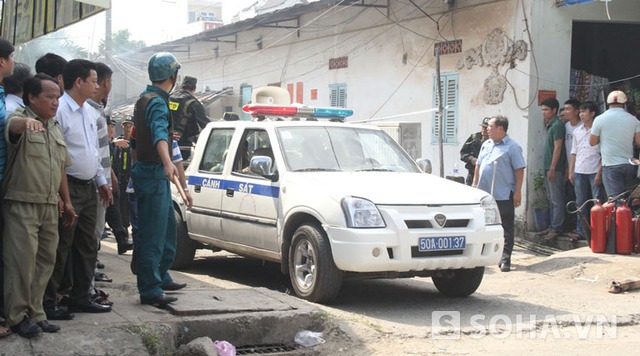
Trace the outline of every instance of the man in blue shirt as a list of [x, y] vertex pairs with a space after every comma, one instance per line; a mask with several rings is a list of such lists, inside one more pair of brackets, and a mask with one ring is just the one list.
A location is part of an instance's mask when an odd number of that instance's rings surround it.
[[510, 271], [511, 258], [514, 242], [514, 228], [515, 208], [520, 206], [522, 198], [521, 191], [523, 181], [525, 164], [521, 146], [507, 135], [509, 122], [505, 116], [495, 116], [489, 122], [488, 131], [489, 139], [483, 143], [478, 157], [473, 185], [491, 194], [497, 202], [504, 231], [504, 237], [505, 241], [502, 258], [499, 265], [502, 272]]
[[602, 177], [607, 196], [615, 197], [628, 190], [637, 183], [634, 166], [628, 164], [628, 159], [633, 157], [634, 144], [640, 147], [640, 122], [632, 115], [625, 110], [627, 96], [623, 91], [615, 90], [608, 95], [607, 102], [609, 109], [595, 118], [588, 141], [592, 147], [600, 143], [603, 170]]
[[170, 141], [171, 119], [168, 102], [169, 94], [175, 85], [180, 65], [173, 54], [162, 52], [153, 55], [149, 60], [148, 67], [149, 78], [152, 82], [141, 95], [134, 108], [134, 123], [136, 130], [136, 162], [132, 168], [131, 176], [137, 200], [138, 216], [138, 235], [134, 241], [137, 260], [137, 282], [141, 303], [164, 308], [167, 304], [177, 301], [176, 297], [166, 295], [163, 291], [183, 289], [187, 284], [174, 282], [168, 272], [175, 258], [176, 246], [176, 224], [170, 188], [171, 181], [178, 181], [183, 187], [187, 187], [186, 182], [180, 181], [178, 170], [172, 161], [172, 153]]

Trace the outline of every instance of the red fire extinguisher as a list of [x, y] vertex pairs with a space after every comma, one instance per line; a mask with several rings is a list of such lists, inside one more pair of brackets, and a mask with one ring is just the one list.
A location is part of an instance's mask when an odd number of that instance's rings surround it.
[[606, 249], [607, 229], [607, 221], [606, 210], [600, 202], [599, 199], [590, 211], [591, 229], [591, 246], [592, 252], [597, 253], [604, 253]]
[[632, 218], [633, 230], [633, 253], [638, 253], [639, 244], [640, 228], [639, 224], [640, 224], [639, 220], [637, 217], [633, 217], [635, 218]]
[[626, 202], [622, 202], [621, 205], [616, 208], [616, 253], [626, 255], [632, 254], [633, 246], [633, 230], [631, 209], [627, 206]]
[[605, 210], [606, 228], [606, 232], [608, 233], [612, 227], [611, 224], [611, 218], [616, 206], [615, 202], [609, 200], [602, 205]]

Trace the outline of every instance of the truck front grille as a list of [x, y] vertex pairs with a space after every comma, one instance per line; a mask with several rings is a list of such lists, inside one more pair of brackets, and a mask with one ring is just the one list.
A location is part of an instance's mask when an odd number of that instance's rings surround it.
[[[432, 222], [428, 220], [405, 220], [405, 223], [409, 229], [424, 229], [433, 228]], [[445, 224], [444, 228], [466, 228], [471, 220], [469, 219], [453, 219], [451, 220], [447, 220]]]

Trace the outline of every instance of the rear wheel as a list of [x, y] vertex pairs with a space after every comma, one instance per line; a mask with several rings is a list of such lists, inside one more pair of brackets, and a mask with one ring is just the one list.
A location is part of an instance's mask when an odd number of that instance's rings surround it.
[[480, 285], [483, 278], [484, 271], [484, 267], [478, 267], [471, 269], [461, 269], [450, 271], [445, 271], [442, 276], [433, 276], [432, 279], [434, 284], [440, 293], [449, 297], [465, 297], [474, 293]]
[[197, 244], [195, 240], [189, 239], [186, 223], [182, 221], [181, 216], [177, 210], [174, 210], [176, 219], [177, 233], [176, 252], [173, 264], [171, 268], [175, 270], [188, 268], [194, 258]]
[[307, 223], [300, 226], [294, 233], [289, 254], [289, 274], [291, 282], [297, 296], [313, 302], [324, 303], [329, 302], [337, 297], [342, 283], [342, 272], [336, 267], [332, 257], [330, 245], [324, 232], [318, 224], [312, 223]]

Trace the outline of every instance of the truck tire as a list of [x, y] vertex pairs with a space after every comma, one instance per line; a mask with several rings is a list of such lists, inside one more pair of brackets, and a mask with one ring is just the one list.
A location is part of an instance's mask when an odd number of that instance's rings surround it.
[[197, 243], [189, 237], [186, 224], [182, 219], [180, 213], [174, 209], [176, 218], [177, 233], [176, 252], [174, 261], [172, 265], [171, 269], [175, 270], [179, 270], [188, 268], [194, 258], [196, 249]]
[[335, 299], [340, 291], [342, 280], [342, 272], [336, 267], [332, 257], [331, 248], [327, 237], [322, 228], [315, 223], [305, 223], [296, 230], [293, 236], [289, 253], [289, 276], [294, 290], [297, 296], [308, 301], [320, 303], [326, 303]]
[[461, 269], [450, 271], [453, 273], [447, 273], [443, 276], [433, 276], [432, 279], [434, 284], [440, 293], [449, 297], [466, 297], [474, 293], [480, 285], [483, 278], [484, 271], [484, 267], [477, 267], [472, 269]]

